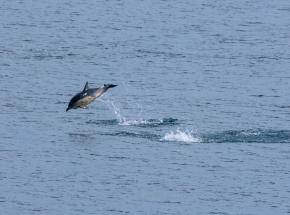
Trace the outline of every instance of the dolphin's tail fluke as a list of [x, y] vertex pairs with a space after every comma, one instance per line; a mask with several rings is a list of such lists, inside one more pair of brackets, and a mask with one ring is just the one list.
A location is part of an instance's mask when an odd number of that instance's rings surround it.
[[104, 87], [108, 88], [112, 88], [118, 86], [116, 85], [108, 84], [104, 84]]

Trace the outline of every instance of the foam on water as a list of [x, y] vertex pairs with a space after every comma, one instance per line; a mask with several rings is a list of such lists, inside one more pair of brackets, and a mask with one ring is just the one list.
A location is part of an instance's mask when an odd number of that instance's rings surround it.
[[[111, 110], [113, 110], [117, 118], [119, 123], [118, 124], [123, 126], [127, 126], [154, 127], [164, 125], [173, 125], [179, 120], [170, 118], [156, 119], [147, 119], [141, 118], [140, 114], [139, 112], [138, 117], [135, 116], [136, 119], [127, 120], [126, 117], [121, 114], [121, 111], [119, 107], [112, 101], [108, 99], [104, 100], [100, 99], [102, 102], [106, 103]], [[125, 136], [144, 137], [156, 140], [156, 136], [159, 136], [159, 140], [162, 141], [169, 141], [178, 142], [193, 143], [202, 142], [203, 140], [199, 137], [194, 137], [193, 135], [194, 131], [185, 130], [184, 132], [177, 129], [176, 132], [170, 131], [170, 133], [166, 133], [164, 137], [160, 139], [161, 135], [160, 134], [156, 134], [152, 133], [144, 135], [144, 132], [138, 133], [131, 132], [125, 131], [127, 132], [116, 133], [119, 135]]]
[[[151, 121], [144, 119], [140, 118], [142, 119], [136, 120], [126, 120], [126, 119], [122, 122], [118, 123], [121, 125], [146, 125], [155, 124], [156, 122]], [[163, 122], [161, 118], [159, 121], [161, 123]]]
[[195, 137], [191, 134], [194, 132], [189, 132], [191, 131], [187, 130], [183, 132], [178, 129], [177, 129], [175, 134], [173, 131], [170, 131], [170, 133], [166, 133], [164, 137], [160, 140], [167, 141], [185, 142], [188, 143], [195, 143], [202, 142], [202, 139], [199, 137]]
[[[176, 124], [174, 123], [179, 120], [176, 119], [166, 118], [155, 120], [157, 119], [147, 119], [141, 118], [140, 113], [138, 115], [137, 119], [127, 120], [121, 113], [120, 109], [114, 102], [107, 99], [106, 100], [100, 99], [103, 102], [107, 104], [109, 108], [113, 110], [119, 122], [118, 124], [120, 125], [127, 126], [138, 126], [142, 127], [147, 126], [154, 127], [162, 125], [169, 125]], [[193, 135], [194, 131], [189, 131], [188, 129], [183, 132], [178, 129], [177, 129], [175, 134], [172, 130], [170, 133], [166, 133], [164, 137], [158, 140], [163, 141], [169, 141], [178, 142], [193, 143], [202, 142], [202, 139], [199, 137], [194, 137]], [[155, 136], [153, 133], [151, 135]], [[142, 111], [142, 107], [141, 105], [141, 109]], [[145, 136], [148, 137], [148, 135]], [[139, 136], [141, 135], [136, 135]]]

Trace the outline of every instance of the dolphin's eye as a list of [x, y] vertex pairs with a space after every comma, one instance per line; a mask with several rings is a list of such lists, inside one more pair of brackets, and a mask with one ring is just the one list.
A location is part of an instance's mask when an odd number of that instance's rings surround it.
[[84, 94], [82, 95], [84, 96], [88, 94], [86, 93]]

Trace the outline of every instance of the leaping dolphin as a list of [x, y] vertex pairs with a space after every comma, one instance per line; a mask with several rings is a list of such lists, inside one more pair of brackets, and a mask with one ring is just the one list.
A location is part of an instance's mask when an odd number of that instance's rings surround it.
[[88, 109], [89, 107], [85, 106], [87, 105], [95, 100], [104, 93], [110, 88], [116, 87], [118, 85], [106, 84], [103, 87], [99, 88], [90, 88], [89, 90], [88, 83], [87, 81], [86, 84], [82, 92], [79, 93], [74, 96], [71, 100], [68, 105], [68, 108], [65, 110], [67, 111], [71, 109], [75, 109], [80, 108]]

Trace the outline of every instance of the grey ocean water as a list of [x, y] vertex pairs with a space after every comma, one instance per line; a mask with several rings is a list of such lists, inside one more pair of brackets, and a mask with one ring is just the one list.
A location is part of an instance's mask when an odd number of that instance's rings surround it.
[[[0, 214], [178, 214], [206, 214], [251, 215], [290, 214], [290, 84], [290, 2], [285, 0], [277, 1], [191, 1], [187, 0], [151, 1], [76, 1], [0, 1], [0, 118]], [[116, 88], [110, 89], [87, 109], [65, 111], [71, 98], [85, 87], [86, 80], [93, 89], [106, 84], [119, 84]]]

